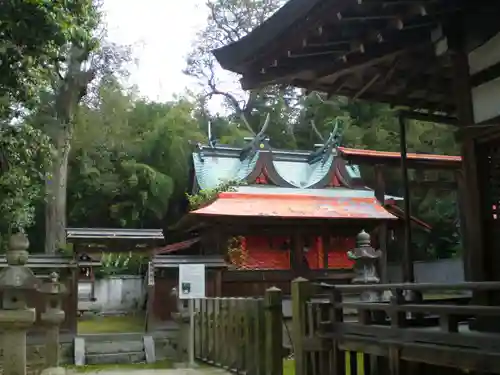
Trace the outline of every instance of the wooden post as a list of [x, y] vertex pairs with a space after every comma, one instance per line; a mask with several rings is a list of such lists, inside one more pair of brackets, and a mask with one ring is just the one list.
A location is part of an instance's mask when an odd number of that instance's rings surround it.
[[296, 227], [292, 235], [291, 248], [292, 271], [294, 275], [302, 276], [304, 273], [304, 266], [303, 261], [304, 253], [303, 255], [304, 239], [303, 234]]
[[76, 267], [69, 272], [71, 272], [70, 281], [70, 296], [69, 296], [71, 307], [69, 311], [71, 312], [71, 321], [70, 332], [75, 338], [78, 331], [77, 327], [78, 323], [78, 283], [80, 267]]
[[[457, 183], [458, 216], [459, 218], [459, 233], [461, 237], [462, 247], [466, 247], [469, 242], [467, 238], [468, 232], [466, 228], [466, 222], [465, 211], [467, 202], [466, 191], [466, 184], [464, 180], [463, 171], [460, 170], [455, 172], [455, 179]], [[465, 280], [471, 280], [470, 269], [467, 265], [471, 264], [469, 257], [473, 256], [472, 252], [465, 251], [463, 255], [464, 268], [464, 272]]]
[[243, 336], [245, 352], [244, 359], [244, 365], [245, 373], [250, 374], [255, 374], [255, 362], [253, 340], [254, 340], [253, 329], [253, 320], [254, 318], [253, 311], [255, 300], [253, 299], [245, 299], [244, 304], [244, 329]]
[[209, 354], [210, 349], [209, 346], [209, 320], [210, 318], [208, 308], [208, 300], [205, 298], [200, 301], [201, 305], [200, 308], [201, 330], [201, 338], [200, 353], [203, 360], [207, 361]]
[[215, 270], [214, 281], [214, 293], [216, 297], [222, 297], [222, 286], [223, 270], [221, 269], [217, 269]]
[[230, 333], [231, 323], [232, 323], [230, 319], [231, 315], [231, 300], [228, 298], [222, 298], [221, 312], [222, 316], [221, 317], [222, 335], [221, 339], [220, 346], [222, 352], [221, 359], [221, 363], [224, 368], [230, 369], [230, 363], [231, 345], [234, 345], [231, 341]]
[[221, 360], [222, 354], [221, 348], [223, 343], [222, 336], [222, 313], [221, 298], [215, 298], [214, 301], [214, 357], [213, 361], [215, 366], [221, 366], [222, 364]]
[[[339, 345], [337, 340], [333, 340], [333, 356], [331, 365], [331, 369], [330, 373], [334, 375], [344, 375], [346, 367], [346, 363], [345, 359], [346, 357], [344, 352], [340, 350]], [[331, 315], [331, 320], [333, 325], [343, 322], [343, 308], [339, 306], [342, 302], [342, 296], [341, 292], [334, 288], [331, 294], [331, 299], [330, 301], [332, 306]], [[351, 373], [351, 375], [357, 375], [352, 373]]]
[[[464, 267], [471, 281], [481, 281], [488, 280], [485, 270], [487, 261], [493, 261], [486, 254], [487, 250], [484, 229], [482, 225], [482, 202], [481, 197], [480, 174], [478, 170], [478, 147], [472, 136], [468, 135], [463, 139], [461, 150], [464, 187], [468, 197], [464, 202], [465, 233], [464, 238], [465, 242]], [[453, 71], [453, 81], [458, 120], [460, 126], [469, 126], [474, 124], [468, 57], [465, 50], [464, 29], [463, 23], [457, 22], [456, 28], [450, 30], [448, 36], [449, 46], [452, 51], [451, 56]]]
[[145, 332], [153, 332], [155, 324], [154, 307], [155, 282], [155, 270], [153, 261], [152, 260], [148, 263], [147, 286], [147, 294], [146, 317], [146, 322]]
[[267, 289], [265, 295], [265, 306], [266, 310], [265, 314], [266, 326], [266, 353], [267, 357], [266, 364], [266, 375], [283, 375], [283, 345], [282, 347], [283, 333], [282, 294], [281, 290], [275, 287], [272, 287]]
[[209, 359], [209, 363], [215, 364], [217, 360], [217, 307], [218, 309], [217, 301], [214, 297], [208, 301], [210, 302], [209, 307], [210, 330], [209, 337], [210, 337], [209, 342], [210, 350]]
[[405, 239], [405, 245], [403, 251], [403, 282], [414, 282], [414, 277], [413, 260], [411, 248], [412, 247], [411, 228], [411, 216], [410, 193], [408, 175], [407, 155], [406, 134], [406, 120], [401, 114], [398, 116], [400, 128], [401, 158], [401, 170], [404, 195], [404, 217]]
[[311, 290], [309, 281], [300, 277], [292, 281], [291, 292], [292, 290], [292, 335], [295, 358], [295, 375], [307, 375], [306, 361], [306, 357], [304, 349], [304, 340], [306, 332], [306, 304], [311, 295]]
[[[387, 254], [388, 224], [384, 220], [379, 226], [378, 235], [379, 249], [383, 252], [379, 260], [379, 272], [380, 278], [382, 283], [387, 283], [388, 278], [387, 271]], [[375, 165], [375, 177], [376, 181], [375, 190], [375, 196], [376, 198], [382, 206], [385, 206], [385, 181], [383, 173], [383, 166], [379, 165]]]
[[256, 354], [257, 352], [256, 359], [257, 359], [256, 364], [257, 370], [255, 373], [258, 375], [266, 375], [266, 363], [265, 326], [265, 322], [264, 303], [263, 299], [258, 299], [256, 302], [255, 309], [256, 313], [255, 318], [255, 338]]
[[[390, 303], [394, 308], [390, 310], [391, 328], [399, 329], [406, 325], [406, 314], [397, 310], [397, 306], [404, 303], [403, 291], [398, 289], [391, 298]], [[403, 366], [403, 362], [401, 358], [400, 348], [396, 346], [392, 345], [389, 348], [389, 375], [400, 375], [405, 374]]]
[[323, 255], [323, 265], [322, 265], [324, 269], [328, 269], [329, 265], [328, 261], [328, 257], [330, 248], [330, 235], [328, 234], [324, 234], [321, 236]]

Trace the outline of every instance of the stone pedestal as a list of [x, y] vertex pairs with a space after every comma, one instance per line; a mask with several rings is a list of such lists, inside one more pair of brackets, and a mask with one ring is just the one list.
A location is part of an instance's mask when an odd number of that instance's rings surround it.
[[35, 309], [27, 308], [26, 297], [26, 292], [37, 288], [38, 282], [31, 270], [26, 265], [28, 258], [28, 250], [29, 242], [24, 234], [20, 233], [14, 235], [10, 238], [6, 255], [8, 266], [0, 272], [0, 289], [3, 293], [2, 304], [2, 308], [0, 311], [0, 330], [3, 334], [3, 350], [4, 356], [3, 371], [3, 375], [26, 375], [26, 333], [30, 326], [32, 326], [36, 319], [36, 314]]
[[[360, 285], [377, 284], [381, 281], [377, 273], [377, 263], [382, 254], [380, 250], [376, 250], [371, 247], [371, 242], [370, 235], [363, 230], [363, 231], [358, 234], [356, 238], [356, 243], [357, 247], [349, 251], [348, 252], [348, 259], [355, 261], [354, 268], [355, 276], [351, 282]], [[360, 297], [361, 301], [366, 302], [375, 302], [380, 300], [380, 293], [373, 291], [364, 291]]]
[[59, 282], [59, 275], [54, 271], [50, 276], [50, 280], [41, 287], [41, 293], [44, 294], [46, 301], [46, 305], [45, 312], [41, 314], [41, 320], [47, 326], [46, 335], [46, 345], [45, 354], [46, 366], [49, 368], [59, 366], [60, 356], [59, 335], [61, 323], [65, 320], [65, 313], [61, 308], [61, 301], [62, 297], [66, 292], [65, 286]]

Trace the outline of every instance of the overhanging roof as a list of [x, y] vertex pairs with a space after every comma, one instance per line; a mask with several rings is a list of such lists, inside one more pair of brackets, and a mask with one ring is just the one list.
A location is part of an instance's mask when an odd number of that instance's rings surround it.
[[68, 240], [79, 239], [117, 239], [121, 240], [125, 239], [136, 240], [164, 240], [163, 230], [159, 229], [134, 229], [112, 228], [66, 228], [66, 235]]
[[192, 247], [192, 246], [200, 241], [200, 237], [196, 237], [187, 240], [170, 244], [163, 247], [158, 248], [154, 250], [155, 255], [162, 255], [169, 254], [182, 250]]
[[226, 69], [242, 74], [241, 83], [246, 90], [273, 84], [288, 84], [306, 89], [326, 92], [332, 95], [343, 95], [353, 98], [389, 103], [393, 105], [454, 115], [456, 110], [453, 93], [451, 65], [445, 55], [458, 30], [450, 26], [458, 13], [466, 15], [466, 42], [469, 50], [478, 46], [498, 30], [499, 3], [491, 0], [437, 0], [417, 1], [395, 0], [388, 1], [322, 0], [289, 0], [285, 5], [249, 34], [236, 42], [214, 51], [217, 61]]
[[[373, 165], [377, 164], [390, 165], [400, 165], [401, 161], [401, 154], [398, 152], [391, 152], [368, 150], [339, 147], [337, 150], [344, 159], [357, 164], [368, 164]], [[460, 169], [462, 160], [460, 156], [441, 155], [433, 154], [407, 153], [407, 164], [409, 168], [416, 167], [420, 167], [442, 169]]]
[[336, 198], [310, 195], [250, 194], [232, 192], [220, 193], [218, 199], [209, 205], [191, 212], [192, 215], [212, 216], [255, 217], [269, 217], [295, 219], [335, 219], [339, 220], [360, 219], [393, 220], [398, 218], [388, 212], [379, 204], [375, 198], [357, 197], [340, 197]]
[[204, 264], [206, 268], [217, 269], [222, 269], [227, 267], [227, 265], [223, 258], [223, 257], [215, 255], [216, 256], [200, 256], [194, 255], [190, 256], [176, 255], [158, 255], [153, 258], [153, 264], [155, 268], [177, 268], [181, 264]]
[[[99, 266], [101, 263], [97, 261], [86, 261], [76, 260], [70, 256], [53, 255], [45, 254], [33, 254], [28, 257], [27, 267], [35, 269], [48, 269], [46, 270], [65, 268], [88, 267]], [[0, 255], [0, 269], [8, 266], [5, 255]]]

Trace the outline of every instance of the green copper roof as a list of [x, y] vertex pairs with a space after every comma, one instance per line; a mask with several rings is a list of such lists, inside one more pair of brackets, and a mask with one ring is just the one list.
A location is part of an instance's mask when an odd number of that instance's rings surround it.
[[205, 156], [202, 158], [196, 153], [193, 154], [193, 160], [196, 177], [200, 189], [211, 189], [215, 188], [222, 183], [229, 181], [244, 181], [254, 169], [259, 156], [258, 150], [251, 158], [248, 158], [241, 161], [237, 157], [219, 156]]
[[345, 167], [348, 173], [350, 178], [355, 179], [361, 178], [361, 174], [359, 166], [351, 164], [352, 165], [346, 165], [346, 167]]
[[317, 161], [316, 163], [310, 164], [306, 162], [286, 161], [273, 161], [273, 164], [277, 172], [285, 181], [298, 188], [307, 188], [319, 182], [329, 171], [332, 165], [334, 158], [332, 153], [325, 161], [321, 160]]

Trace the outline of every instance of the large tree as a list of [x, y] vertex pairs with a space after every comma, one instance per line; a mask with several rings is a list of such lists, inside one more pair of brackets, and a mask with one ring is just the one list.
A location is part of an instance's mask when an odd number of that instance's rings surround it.
[[52, 1], [34, 0], [30, 1], [16, 0], [0, 1], [0, 117], [4, 117], [10, 114], [13, 109], [18, 109], [37, 101], [37, 95], [38, 85], [45, 83], [52, 70], [53, 64], [61, 60], [60, 49], [75, 41], [85, 39], [87, 31], [85, 21], [93, 11], [92, 5], [86, 0]]
[[87, 100], [91, 105], [96, 96], [92, 89], [98, 86], [97, 81], [120, 69], [129, 56], [128, 50], [105, 42], [105, 29], [102, 24], [99, 4], [94, 0], [80, 0], [76, 2], [65, 2], [66, 7], [73, 17], [63, 19], [70, 24], [68, 38], [55, 45], [51, 53], [51, 58], [46, 60], [44, 74], [46, 84], [38, 89], [40, 104], [32, 115], [32, 123], [41, 128], [50, 138], [54, 146], [53, 162], [50, 177], [46, 180], [45, 235], [45, 251], [50, 254], [65, 246], [67, 174], [68, 162], [74, 128], [74, 121], [82, 99], [87, 96]]
[[[283, 4], [283, 0], [259, 0], [255, 1], [239, 0], [208, 0], [206, 4], [209, 14], [205, 28], [200, 31], [187, 60], [187, 66], [185, 73], [197, 79], [202, 88], [203, 93], [200, 97], [201, 107], [205, 108], [209, 99], [222, 98], [222, 103], [230, 113], [228, 126], [232, 127], [235, 135], [242, 136], [256, 135], [261, 129], [268, 115], [273, 126], [267, 128], [266, 133], [271, 139], [274, 145], [281, 147], [296, 147], [293, 128], [296, 109], [298, 91], [292, 88], [275, 86], [257, 90], [252, 90], [247, 93], [235, 89], [238, 85], [236, 76], [223, 71], [213, 57], [212, 50], [235, 41], [241, 38], [264, 21]], [[206, 122], [218, 119], [206, 114]], [[228, 138], [236, 141], [235, 137]]]
[[116, 80], [111, 77], [99, 84], [97, 105], [82, 105], [76, 119], [70, 163], [68, 198], [68, 218], [71, 225], [117, 226], [126, 227], [160, 227], [170, 218], [179, 219], [189, 176], [189, 160], [193, 147], [189, 145], [206, 139], [193, 115], [194, 106], [185, 98], [166, 103], [156, 103], [137, 98], [134, 92], [125, 90]]

